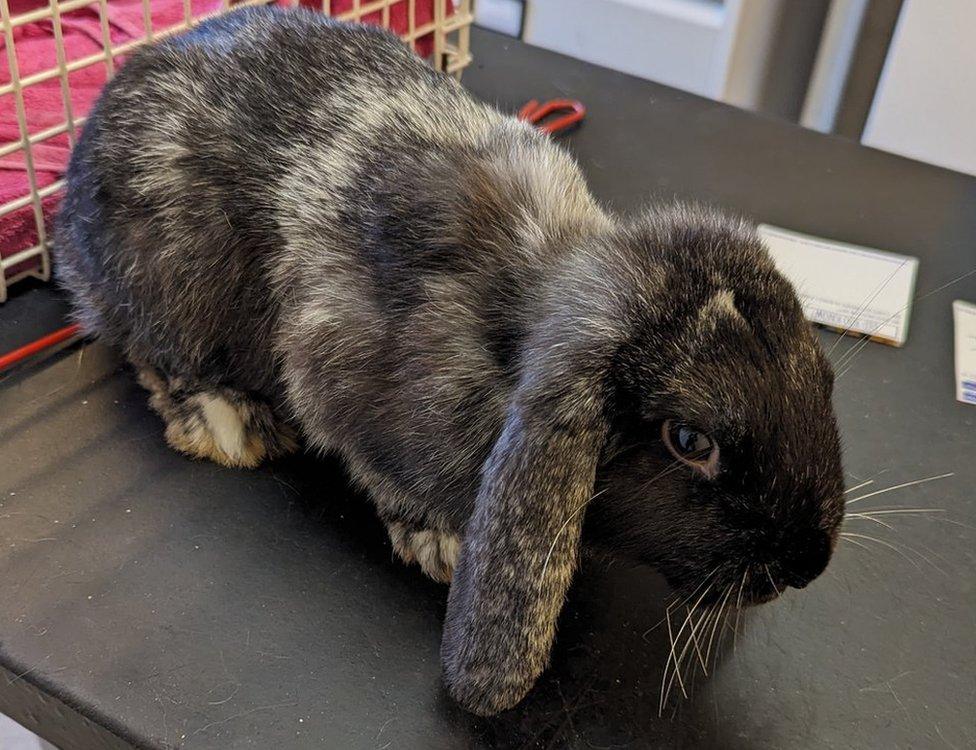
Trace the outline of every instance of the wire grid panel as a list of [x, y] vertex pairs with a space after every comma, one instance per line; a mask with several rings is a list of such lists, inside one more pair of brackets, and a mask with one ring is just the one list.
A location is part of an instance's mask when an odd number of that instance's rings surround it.
[[70, 150], [101, 87], [135, 47], [180, 33], [207, 19], [243, 7], [266, 4], [311, 7], [342, 20], [379, 24], [394, 31], [437, 69], [457, 76], [470, 61], [469, 38], [473, 0], [59, 0], [0, 0], [5, 55], [0, 55], [0, 304], [7, 299], [7, 286], [23, 278], [33, 277], [45, 281], [50, 278], [49, 242], [51, 221], [57, 206]]

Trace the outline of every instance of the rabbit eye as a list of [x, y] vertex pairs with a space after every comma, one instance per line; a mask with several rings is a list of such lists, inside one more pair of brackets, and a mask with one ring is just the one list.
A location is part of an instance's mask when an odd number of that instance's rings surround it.
[[691, 425], [673, 420], [666, 420], [662, 426], [662, 437], [665, 444], [676, 459], [694, 468], [708, 478], [713, 478], [718, 474], [719, 466], [718, 462], [719, 448], [716, 442], [705, 432]]

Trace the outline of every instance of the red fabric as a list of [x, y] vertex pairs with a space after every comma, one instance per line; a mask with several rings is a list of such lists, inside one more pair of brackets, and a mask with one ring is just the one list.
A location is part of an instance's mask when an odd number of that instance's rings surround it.
[[[58, 65], [52, 20], [43, 20], [16, 27], [13, 34], [20, 79]], [[62, 32], [67, 63], [102, 52], [102, 36], [97, 3], [62, 15]], [[28, 130], [33, 134], [65, 122], [60, 78], [56, 77], [23, 89]], [[65, 133], [36, 144], [32, 150], [38, 189], [48, 186], [63, 176], [69, 157], [69, 141]], [[37, 243], [33, 206], [29, 205], [0, 218], [0, 257], [8, 257]], [[115, 46], [144, 36], [143, 10], [141, 0], [107, 0], [111, 41]], [[86, 115], [106, 80], [106, 66], [99, 63], [68, 74], [73, 118], [77, 119]], [[19, 151], [0, 158], [0, 205], [29, 194], [29, 184], [23, 153]], [[152, 27], [156, 33], [183, 22], [183, 0], [150, 0]], [[13, 94], [0, 95], [0, 146], [20, 139]], [[405, 34], [408, 28], [408, 1], [403, 0], [390, 8], [390, 25], [398, 34]], [[434, 0], [416, 0], [416, 27], [421, 27], [433, 20]], [[12, 17], [47, 5], [47, 0], [9, 0]], [[192, 14], [198, 16], [217, 11], [221, 0], [191, 0]], [[60, 197], [53, 195], [43, 199], [42, 206], [48, 227]], [[352, 10], [354, 0], [332, 0], [331, 14], [336, 15]], [[415, 47], [422, 56], [430, 55], [433, 46], [431, 34], [417, 41]], [[6, 52], [0, 52], [0, 84], [10, 83]], [[382, 23], [382, 10], [362, 16], [365, 23]], [[8, 277], [35, 265], [37, 261], [29, 261], [7, 270]], [[300, 0], [301, 5], [321, 10], [321, 0]], [[452, 0], [437, 0], [444, 2], [448, 13], [453, 11]], [[5, 47], [5, 40], [0, 36], [0, 46]]]
[[[408, 30], [408, 18], [409, 6], [407, 0], [402, 1], [390, 7], [390, 27], [398, 34], [405, 34]], [[434, 20], [435, 0], [417, 0], [415, 4], [415, 28], [420, 28]], [[433, 51], [433, 36], [429, 34], [417, 40], [415, 48], [422, 57], [428, 57]], [[332, 0], [330, 10], [331, 15], [339, 15], [353, 10], [354, 0]], [[382, 24], [382, 9], [362, 16], [363, 23]], [[302, 6], [317, 9], [322, 9], [322, 0], [299, 0]], [[454, 9], [454, 3], [450, 0], [439, 0], [444, 3], [446, 14], [451, 15]], [[360, 6], [366, 6], [371, 0], [360, 0]]]

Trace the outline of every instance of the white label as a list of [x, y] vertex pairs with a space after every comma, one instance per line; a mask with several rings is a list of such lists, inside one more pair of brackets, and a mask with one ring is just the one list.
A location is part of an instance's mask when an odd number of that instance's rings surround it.
[[953, 308], [955, 328], [955, 360], [957, 395], [957, 399], [965, 403], [976, 404], [976, 305], [958, 300], [953, 302]]
[[897, 346], [903, 345], [906, 339], [918, 264], [918, 258], [890, 253], [801, 234], [768, 225], [761, 225], [759, 232], [779, 270], [793, 283], [808, 319], [819, 324], [863, 334]]

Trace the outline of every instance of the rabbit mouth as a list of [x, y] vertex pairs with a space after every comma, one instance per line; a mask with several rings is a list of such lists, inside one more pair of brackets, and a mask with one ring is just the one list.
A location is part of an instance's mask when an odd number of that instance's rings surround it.
[[696, 602], [700, 606], [708, 607], [717, 605], [724, 609], [736, 610], [764, 604], [779, 598], [791, 585], [782, 579], [777, 570], [775, 564], [753, 563], [721, 575], [711, 577], [707, 583], [698, 586], [698, 588], [684, 586], [679, 589], [683, 591], [682, 596], [690, 602]]
[[768, 603], [778, 598], [783, 592], [782, 590], [776, 591], [769, 589], [763, 591], [751, 593], [748, 598], [744, 597], [741, 603], [741, 607], [757, 606]]
[[803, 575], [799, 575], [787, 569], [778, 563], [756, 563], [747, 567], [742, 576], [740, 606], [753, 606], [767, 603], [778, 598], [791, 588], [803, 588], [822, 573], [822, 566], [816, 572]]

